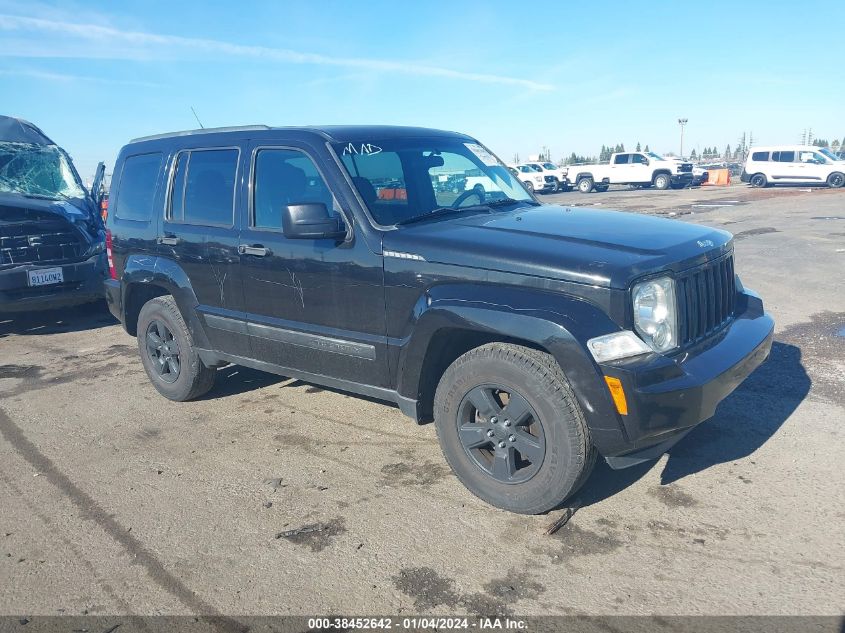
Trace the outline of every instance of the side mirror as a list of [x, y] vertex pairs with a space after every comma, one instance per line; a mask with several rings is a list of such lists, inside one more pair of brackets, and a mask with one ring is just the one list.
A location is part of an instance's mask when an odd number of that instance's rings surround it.
[[282, 207], [282, 225], [284, 234], [287, 238], [296, 239], [333, 239], [340, 240], [345, 238], [347, 231], [339, 217], [330, 215], [326, 205], [322, 203], [304, 203]]
[[647, 166], [650, 165], [650, 160], [647, 158], [645, 158], [643, 162], [643, 164]]

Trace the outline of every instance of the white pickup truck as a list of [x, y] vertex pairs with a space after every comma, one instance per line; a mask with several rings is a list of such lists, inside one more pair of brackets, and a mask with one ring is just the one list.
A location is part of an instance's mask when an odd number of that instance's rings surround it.
[[545, 176], [552, 176], [556, 183], [555, 190], [559, 191], [568, 190], [567, 179], [568, 167], [559, 167], [550, 162], [529, 161], [525, 164]]
[[653, 186], [657, 189], [681, 188], [689, 185], [693, 180], [692, 164], [662, 157], [652, 152], [623, 152], [612, 154], [608, 164], [574, 165], [569, 167], [567, 178], [569, 183], [583, 193], [594, 191], [606, 191], [610, 184], [625, 184], [649, 187]]

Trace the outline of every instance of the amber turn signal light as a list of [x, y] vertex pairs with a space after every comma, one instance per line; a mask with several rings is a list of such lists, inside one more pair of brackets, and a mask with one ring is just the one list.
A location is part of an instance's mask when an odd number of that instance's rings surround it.
[[621, 382], [618, 378], [605, 376], [605, 380], [614, 403], [619, 414], [624, 415], [628, 415], [628, 408], [625, 393]]

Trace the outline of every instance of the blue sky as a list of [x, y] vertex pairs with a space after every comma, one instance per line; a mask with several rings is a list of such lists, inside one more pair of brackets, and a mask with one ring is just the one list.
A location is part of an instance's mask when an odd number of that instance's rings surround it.
[[500, 2], [492, 1], [240, 2], [190, 1], [54, 2], [0, 0], [0, 113], [29, 118], [72, 154], [85, 179], [100, 158], [110, 167], [121, 145], [135, 136], [197, 127], [190, 109], [194, 105], [205, 127], [257, 123], [276, 125], [364, 123], [406, 124], [451, 129], [475, 135], [508, 162], [518, 152], [523, 158], [548, 146], [554, 160], [570, 153], [597, 154], [602, 144], [647, 144], [658, 152], [679, 151], [678, 116], [688, 117], [685, 148], [734, 145], [743, 131], [752, 131], [758, 143], [797, 142], [804, 127], [829, 140], [845, 137], [845, 47], [842, 43], [845, 1], [677, 2]]

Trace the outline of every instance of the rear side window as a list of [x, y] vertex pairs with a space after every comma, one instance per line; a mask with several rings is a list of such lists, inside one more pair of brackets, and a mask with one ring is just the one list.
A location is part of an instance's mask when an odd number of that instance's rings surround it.
[[171, 189], [168, 218], [173, 222], [189, 224], [219, 226], [233, 226], [233, 219], [235, 187], [239, 150], [234, 149], [183, 151], [178, 155]]
[[781, 151], [779, 152], [772, 152], [772, 161], [781, 162], [794, 162], [795, 158], [795, 151]]
[[160, 152], [130, 156], [125, 159], [120, 179], [114, 214], [116, 218], [140, 221], [149, 221], [152, 216], [156, 184], [163, 156]]
[[768, 152], [753, 152], [752, 155], [752, 160], [755, 161], [765, 162], [769, 160], [769, 156]]
[[627, 164], [629, 161], [629, 155], [625, 154], [619, 154], [615, 156], [614, 160], [614, 164]]

